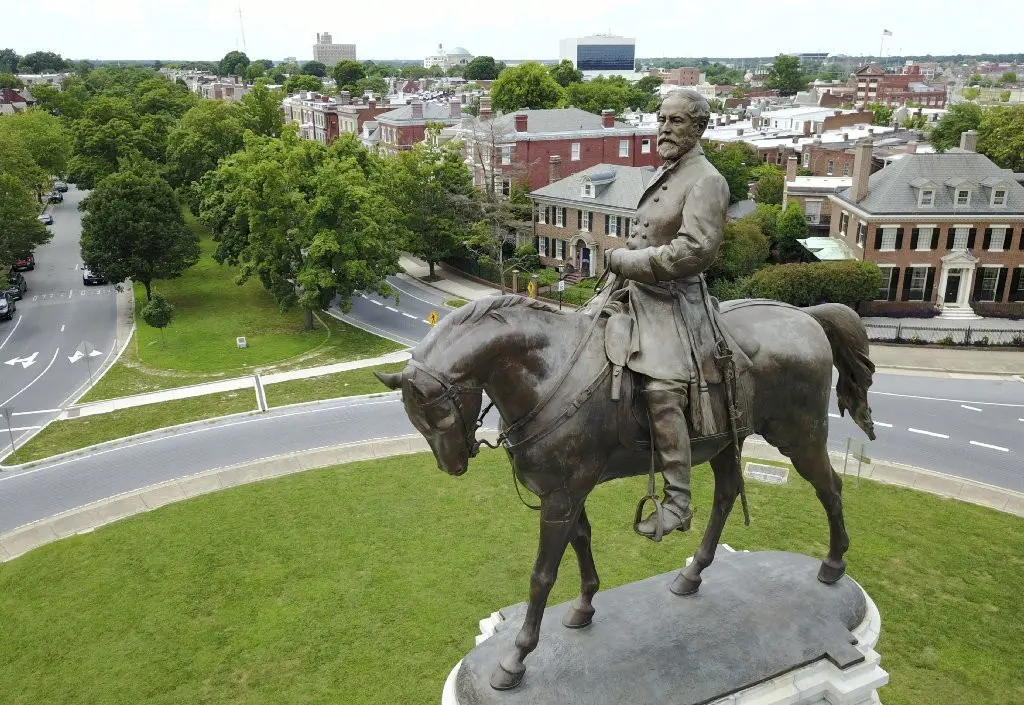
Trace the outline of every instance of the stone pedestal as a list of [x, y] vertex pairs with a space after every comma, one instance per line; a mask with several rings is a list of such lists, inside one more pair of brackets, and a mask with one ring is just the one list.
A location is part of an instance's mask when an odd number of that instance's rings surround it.
[[880, 630], [880, 615], [867, 593], [848, 576], [831, 586], [816, 581], [819, 560], [802, 555], [778, 552], [733, 552], [723, 545], [714, 563], [704, 571], [699, 593], [683, 598], [668, 591], [676, 571], [599, 593], [594, 599], [596, 614], [592, 625], [580, 630], [564, 629], [559, 621], [569, 602], [547, 608], [537, 650], [526, 659], [527, 671], [523, 684], [511, 691], [494, 691], [487, 680], [500, 655], [513, 643], [526, 609], [524, 603], [505, 608], [482, 620], [476, 647], [453, 669], [444, 686], [441, 705], [860, 705], [879, 704], [877, 689], [889, 680], [874, 649]]

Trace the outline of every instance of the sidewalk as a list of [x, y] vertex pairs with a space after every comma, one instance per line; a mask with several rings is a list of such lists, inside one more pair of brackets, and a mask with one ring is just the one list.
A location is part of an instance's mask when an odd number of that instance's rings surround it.
[[971, 348], [939, 347], [922, 347], [911, 345], [888, 345], [873, 343], [870, 346], [870, 357], [878, 368], [913, 370], [948, 373], [1012, 376], [1017, 375], [1024, 375], [1024, 350], [1002, 350]]
[[429, 280], [429, 267], [426, 262], [409, 254], [403, 253], [400, 258], [400, 264], [408, 275], [425, 285], [433, 288], [447, 295], [470, 301], [502, 294], [497, 287], [489, 286], [459, 275], [455, 270], [438, 263], [435, 267], [435, 275], [440, 277], [436, 280]]

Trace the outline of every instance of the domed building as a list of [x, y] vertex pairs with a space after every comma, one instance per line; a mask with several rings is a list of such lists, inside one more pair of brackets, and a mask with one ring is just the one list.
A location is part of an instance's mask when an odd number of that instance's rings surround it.
[[463, 47], [456, 47], [448, 52], [443, 49], [443, 45], [439, 44], [435, 54], [426, 57], [423, 64], [424, 68], [429, 68], [436, 65], [445, 70], [458, 66], [464, 66], [473, 60], [474, 56]]

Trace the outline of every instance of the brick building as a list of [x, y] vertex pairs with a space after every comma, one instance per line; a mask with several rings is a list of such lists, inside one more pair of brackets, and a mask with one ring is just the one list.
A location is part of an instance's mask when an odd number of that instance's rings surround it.
[[1013, 172], [996, 167], [988, 158], [975, 152], [976, 133], [964, 133], [960, 148], [941, 154], [908, 154], [875, 174], [870, 173], [872, 144], [867, 140], [857, 145], [851, 187], [830, 196], [832, 212], [830, 236], [843, 239], [859, 259], [875, 262], [882, 268], [884, 283], [871, 310], [891, 313], [939, 307], [944, 318], [973, 318], [977, 311], [990, 315], [1024, 314], [1024, 187], [1015, 180]]
[[[480, 116], [462, 125], [457, 136], [463, 141], [467, 162], [473, 171], [475, 185], [487, 188], [492, 178], [495, 189], [508, 196], [513, 185], [520, 185], [531, 191], [599, 164], [636, 167], [655, 166], [660, 163], [656, 148], [656, 125], [632, 126], [615, 120], [614, 112], [608, 109], [597, 115], [575, 108], [540, 110], [523, 110], [495, 117], [491, 115], [489, 99], [483, 98], [481, 102]], [[557, 156], [556, 171], [552, 172], [552, 158]]]
[[364, 124], [369, 121], [375, 121], [378, 116], [393, 109], [384, 100], [379, 106], [376, 99], [371, 95], [362, 100], [350, 100], [346, 91], [342, 91], [338, 101], [339, 129], [340, 133], [347, 133], [357, 135], [363, 132]]
[[425, 140], [427, 123], [438, 123], [448, 126], [457, 125], [462, 120], [461, 101], [453, 100], [447, 103], [423, 102], [415, 98], [411, 103], [378, 114], [375, 119], [376, 125], [373, 140], [378, 150], [391, 155], [409, 149], [414, 145]]
[[939, 108], [945, 107], [947, 99], [947, 92], [944, 85], [930, 85], [925, 82], [919, 65], [912, 65], [907, 67], [907, 73], [887, 73], [876, 64], [867, 64], [856, 71], [856, 104], [861, 107], [876, 102], [895, 107], [911, 103], [926, 107]]
[[695, 86], [701, 83], [701, 69], [696, 67], [682, 67], [673, 69], [662, 69], [656, 68], [648, 70], [648, 75], [662, 78], [664, 84], [675, 86]]
[[835, 176], [797, 176], [798, 160], [796, 156], [788, 157], [782, 207], [785, 208], [791, 200], [800, 204], [809, 227], [811, 236], [827, 236], [831, 228], [832, 214], [832, 204], [830, 196], [850, 187], [852, 183], [851, 177]]
[[285, 124], [299, 122], [299, 135], [304, 138], [318, 141], [324, 144], [329, 144], [339, 136], [339, 117], [338, 112], [339, 104], [329, 96], [312, 92], [303, 92], [289, 96], [282, 101], [282, 108]]
[[[632, 226], [637, 203], [656, 172], [654, 166], [636, 167], [617, 164], [597, 164], [571, 176], [560, 179], [531, 193], [530, 198], [534, 205], [534, 242], [543, 264], [556, 267], [570, 263], [583, 278], [603, 274], [605, 251], [623, 246]], [[556, 164], [560, 157], [551, 155]]]

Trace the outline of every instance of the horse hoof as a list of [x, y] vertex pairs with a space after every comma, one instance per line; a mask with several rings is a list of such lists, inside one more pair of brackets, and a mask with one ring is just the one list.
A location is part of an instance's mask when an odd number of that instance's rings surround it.
[[574, 607], [564, 613], [561, 620], [562, 625], [567, 628], [574, 629], [579, 629], [590, 625], [595, 612], [594, 608], [582, 609]]
[[831, 585], [835, 583], [843, 577], [845, 573], [846, 563], [844, 559], [837, 564], [831, 564], [827, 561], [823, 561], [819, 569], [817, 577], [820, 582]]
[[670, 587], [671, 592], [680, 596], [686, 596], [694, 594], [697, 592], [701, 583], [701, 579], [699, 576], [695, 579], [688, 578], [680, 573]]
[[522, 681], [526, 670], [525, 665], [519, 664], [515, 670], [511, 671], [505, 668], [500, 661], [492, 672], [490, 679], [490, 684], [493, 689], [498, 690], [509, 690], [518, 686]]

